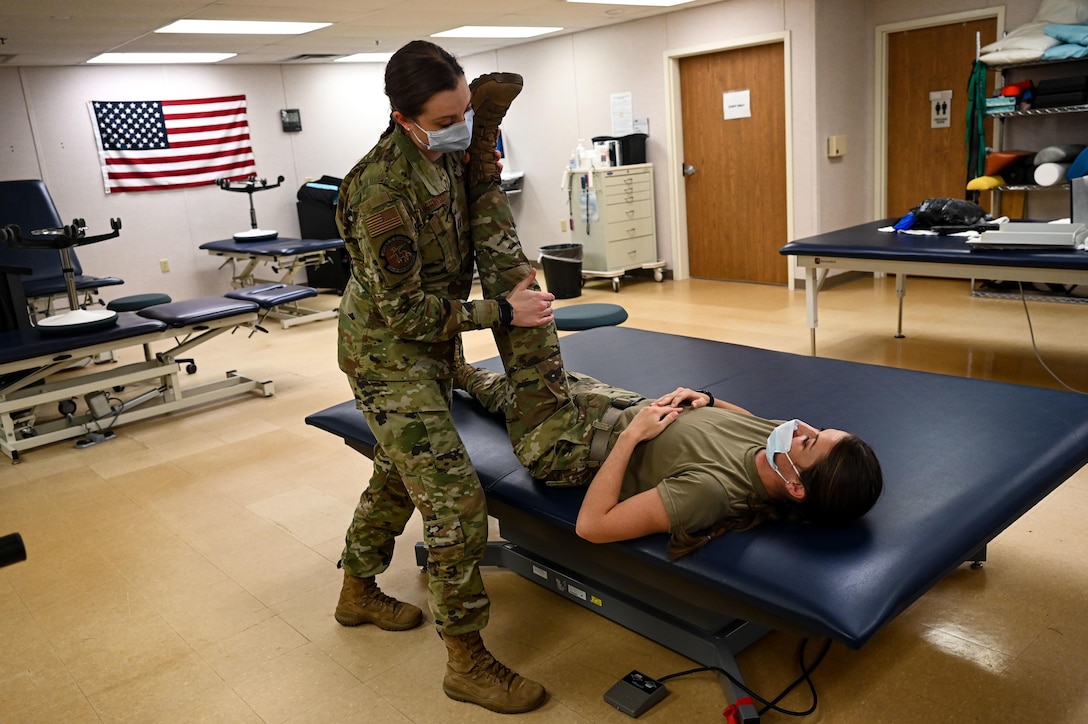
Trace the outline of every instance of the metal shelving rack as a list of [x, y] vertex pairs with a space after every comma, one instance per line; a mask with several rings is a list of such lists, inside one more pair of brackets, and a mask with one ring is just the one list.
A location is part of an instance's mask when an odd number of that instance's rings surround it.
[[[1052, 116], [1081, 113], [1088, 113], [1088, 104], [1078, 104], [1078, 105], [1043, 108], [1035, 108], [1013, 111], [1001, 111], [987, 114], [987, 118], [997, 119], [998, 125], [995, 132], [994, 146], [1000, 148], [1004, 143], [1004, 124], [1006, 120], [1015, 118]], [[1049, 186], [1033, 184], [1021, 184], [1000, 186], [993, 189], [993, 212], [996, 217], [1000, 213], [1002, 192], [1023, 191], [1063, 190], [1067, 192], [1072, 188], [1068, 182]], [[988, 69], [997, 73], [999, 86], [1003, 81], [1008, 70], [1032, 67], [1050, 66], [1066, 63], [1084, 62], [1084, 59], [1065, 59], [1065, 60], [1045, 62], [1041, 61], [995, 66]]]

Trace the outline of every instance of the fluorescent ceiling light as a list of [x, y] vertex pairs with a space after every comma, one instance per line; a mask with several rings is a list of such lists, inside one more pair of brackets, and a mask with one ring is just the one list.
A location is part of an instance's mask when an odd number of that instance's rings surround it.
[[389, 52], [384, 52], [380, 53], [374, 52], [365, 52], [337, 58], [332, 62], [345, 62], [360, 63], [364, 62], [379, 63], [385, 63], [392, 57], [393, 53]]
[[560, 27], [497, 26], [461, 26], [461, 27], [433, 34], [431, 37], [440, 38], [527, 38], [554, 32], [564, 29]]
[[639, 6], [670, 7], [694, 1], [692, 0], [567, 0], [565, 2], [591, 4], [624, 5]]
[[86, 61], [90, 64], [162, 64], [185, 63], [215, 63], [235, 56], [237, 53], [104, 53]]
[[307, 33], [321, 28], [328, 27], [330, 23], [262, 21], [206, 20], [192, 19], [183, 19], [158, 29], [155, 33], [220, 34], [247, 35], [297, 35]]

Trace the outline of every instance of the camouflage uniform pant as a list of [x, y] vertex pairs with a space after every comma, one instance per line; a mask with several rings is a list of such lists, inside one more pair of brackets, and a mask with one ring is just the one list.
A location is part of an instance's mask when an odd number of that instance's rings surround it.
[[[520, 434], [511, 433], [511, 442], [518, 459], [535, 478], [556, 486], [584, 486], [589, 484], [601, 462], [590, 459], [590, 444], [597, 429], [607, 430], [614, 435], [620, 431], [620, 425], [613, 429], [601, 423], [605, 413], [618, 400], [642, 400], [641, 395], [605, 384], [591, 377], [574, 372], [561, 371], [570, 396], [566, 404], [531, 428], [508, 425], [508, 430], [518, 430]], [[462, 378], [463, 388], [494, 414], [504, 414], [507, 420], [532, 418], [539, 399], [548, 397], [553, 386], [544, 379], [536, 390], [525, 384], [518, 386], [510, 384], [510, 376], [466, 365]]]
[[[558, 485], [587, 485], [598, 463], [589, 460], [589, 442], [603, 415], [615, 399], [641, 398], [637, 394], [609, 386], [586, 376], [567, 372], [563, 365], [556, 326], [551, 323], [538, 327], [495, 327], [494, 335], [506, 376], [471, 368], [459, 377], [459, 386], [473, 394], [493, 412], [505, 415], [508, 433], [520, 462], [536, 477]], [[470, 212], [474, 248], [484, 298], [502, 298], [529, 273], [531, 267], [520, 244], [507, 197], [495, 184], [485, 189], [470, 189]]]
[[383, 384], [351, 379], [353, 391], [378, 442], [374, 458], [374, 471], [368, 489], [362, 494], [347, 535], [342, 559], [345, 570], [354, 576], [373, 576], [385, 570], [391, 562], [396, 537], [402, 532], [414, 509], [421, 511], [424, 541], [428, 552], [429, 604], [437, 630], [454, 635], [482, 629], [488, 622], [489, 603], [478, 567], [486, 548], [488, 527], [486, 505], [482, 488], [449, 412], [452, 382], [443, 380], [414, 383], [413, 396], [410, 411], [376, 410], [365, 401], [387, 396], [373, 393]]
[[[534, 406], [521, 406], [522, 416], [506, 418], [511, 439], [519, 438], [562, 409], [571, 398], [563, 368], [557, 331], [553, 322], [543, 326], [531, 328], [498, 326], [493, 329], [496, 345], [513, 390], [518, 389], [534, 396]], [[473, 245], [484, 298], [503, 299], [515, 285], [525, 279], [531, 268], [517, 236], [511, 209], [507, 197], [496, 184], [483, 189], [470, 189], [470, 214]], [[539, 290], [539, 286], [534, 283], [532, 288]]]

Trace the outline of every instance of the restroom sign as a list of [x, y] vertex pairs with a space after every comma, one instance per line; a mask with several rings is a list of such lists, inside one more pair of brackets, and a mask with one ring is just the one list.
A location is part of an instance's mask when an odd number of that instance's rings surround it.
[[942, 90], [940, 91], [931, 91], [929, 95], [931, 110], [931, 128], [950, 128], [952, 90]]

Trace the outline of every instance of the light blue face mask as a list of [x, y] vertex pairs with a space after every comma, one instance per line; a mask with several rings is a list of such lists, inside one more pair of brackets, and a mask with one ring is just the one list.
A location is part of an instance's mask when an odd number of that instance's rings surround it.
[[766, 448], [766, 456], [769, 464], [776, 473], [786, 481], [785, 477], [778, 468], [775, 458], [778, 453], [783, 453], [800, 479], [800, 474], [789, 455], [793, 442], [794, 435], [799, 425], [799, 419], [793, 419], [777, 426], [768, 436]]
[[413, 124], [426, 135], [427, 141], [423, 141], [417, 137], [418, 141], [431, 151], [438, 152], [463, 152], [467, 150], [470, 144], [472, 135], [472, 112], [470, 108], [465, 115], [465, 120], [437, 130], [431, 131], [422, 128], [417, 124]]

